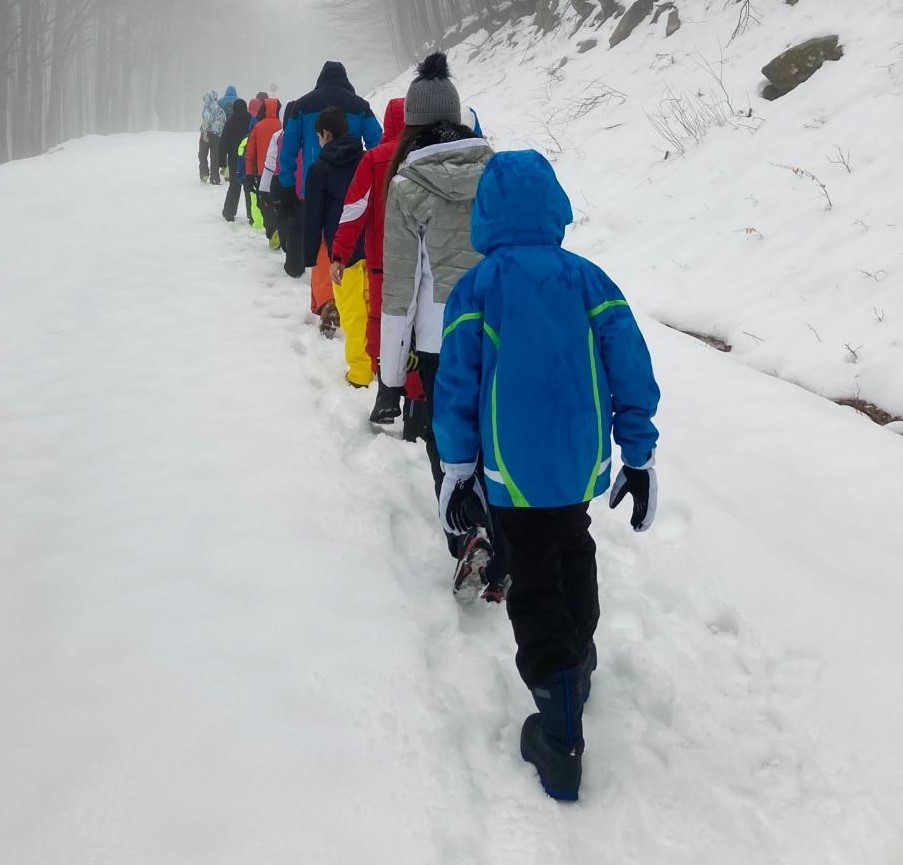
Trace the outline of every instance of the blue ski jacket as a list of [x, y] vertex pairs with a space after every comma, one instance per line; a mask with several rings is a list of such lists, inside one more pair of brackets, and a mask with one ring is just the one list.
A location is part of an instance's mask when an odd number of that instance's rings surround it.
[[382, 129], [368, 102], [357, 95], [349, 81], [343, 64], [329, 60], [324, 65], [314, 90], [288, 105], [283, 125], [284, 133], [279, 158], [280, 172], [279, 176], [280, 184], [285, 188], [295, 188], [298, 159], [302, 159], [302, 196], [306, 185], [307, 172], [320, 155], [320, 146], [315, 130], [315, 124], [320, 112], [330, 107], [342, 109], [346, 115], [351, 136], [362, 140], [367, 149], [375, 148], [379, 143], [382, 135]]
[[224, 95], [219, 100], [219, 105], [228, 116], [231, 112], [232, 107], [238, 96], [237, 90], [234, 86], [230, 85], [226, 88]]
[[481, 178], [474, 205], [471, 230], [472, 245], [486, 257], [460, 279], [447, 301], [438, 375], [435, 384], [433, 427], [441, 460], [447, 464], [473, 463], [482, 451], [489, 502], [502, 507], [561, 507], [588, 501], [606, 491], [610, 481], [612, 433], [626, 465], [641, 467], [649, 461], [659, 435], [652, 421], [660, 397], [648, 350], [626, 300], [611, 279], [596, 265], [561, 248], [566, 226], [573, 220], [570, 202], [546, 159], [533, 150], [499, 153], [489, 162]]

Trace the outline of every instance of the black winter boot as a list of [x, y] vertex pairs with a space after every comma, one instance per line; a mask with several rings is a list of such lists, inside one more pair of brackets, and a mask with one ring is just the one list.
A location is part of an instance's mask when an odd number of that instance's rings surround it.
[[523, 759], [536, 767], [543, 788], [550, 797], [563, 801], [577, 801], [582, 774], [582, 755], [584, 748], [582, 729], [583, 695], [585, 668], [582, 664], [556, 673], [530, 691], [540, 712], [529, 716], [523, 724], [521, 736], [521, 751]]
[[404, 387], [387, 387], [379, 376], [378, 381], [378, 389], [374, 406], [369, 417], [370, 422], [378, 424], [391, 424], [402, 412], [400, 403], [404, 393]]

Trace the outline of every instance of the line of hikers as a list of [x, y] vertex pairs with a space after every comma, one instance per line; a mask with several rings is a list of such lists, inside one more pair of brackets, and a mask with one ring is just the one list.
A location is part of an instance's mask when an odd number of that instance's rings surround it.
[[577, 799], [584, 747], [582, 716], [597, 658], [593, 638], [599, 616], [595, 547], [590, 531], [589, 503], [610, 488], [613, 436], [623, 462], [609, 493], [612, 509], [630, 493], [633, 505], [631, 524], [637, 532], [648, 530], [656, 514], [655, 415], [659, 393], [645, 341], [620, 290], [598, 266], [560, 248], [573, 210], [549, 162], [534, 150], [495, 153], [483, 137], [474, 111], [462, 105], [441, 52], [424, 59], [404, 97], [390, 100], [382, 128], [367, 102], [355, 94], [341, 63], [327, 61], [312, 92], [284, 106], [262, 93], [248, 106], [227, 89], [227, 107], [211, 92], [204, 98], [200, 176], [218, 182], [218, 164], [227, 166], [230, 184], [222, 216], [232, 221], [243, 188], [250, 222], [256, 197], [273, 248], [285, 250], [285, 271], [295, 278], [311, 267], [311, 307], [325, 336], [344, 330], [348, 383], [359, 388], [379, 383], [370, 421], [388, 425], [404, 413], [404, 438], [424, 440], [449, 551], [455, 559], [454, 592], [462, 599], [506, 600], [517, 646], [516, 664], [540, 711], [525, 720], [520, 741], [523, 758], [536, 766], [545, 792], [559, 800]]

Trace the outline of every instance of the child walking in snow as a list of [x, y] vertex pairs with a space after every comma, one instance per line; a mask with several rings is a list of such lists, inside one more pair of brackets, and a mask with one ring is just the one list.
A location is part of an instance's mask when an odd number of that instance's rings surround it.
[[[404, 102], [405, 126], [387, 172], [380, 347], [380, 376], [383, 386], [373, 414], [398, 404], [391, 390], [404, 386], [412, 347], [416, 349], [424, 390], [424, 438], [437, 498], [442, 487], [444, 474], [432, 429], [433, 393], [443, 334], [443, 311], [457, 281], [481, 259], [471, 242], [471, 212], [480, 176], [494, 151], [461, 122], [461, 99], [451, 80], [446, 55], [435, 52], [418, 65], [418, 75], [409, 87]], [[485, 600], [502, 600], [507, 569], [503, 535], [494, 532], [487, 512], [461, 537], [447, 533], [448, 550], [457, 560], [453, 582], [456, 595], [464, 599], [482, 591]], [[477, 502], [471, 509], [472, 517], [480, 510]]]
[[[377, 147], [367, 150], [358, 166], [346, 197], [345, 204], [333, 244], [331, 273], [333, 282], [341, 285], [346, 263], [354, 253], [362, 233], [369, 288], [367, 334], [367, 349], [374, 373], [378, 373], [384, 256], [385, 199], [386, 177], [405, 125], [404, 112], [404, 97], [390, 99], [385, 112], [382, 139]], [[380, 424], [391, 424], [402, 412], [400, 400], [405, 395], [404, 440], [415, 441], [422, 433], [422, 425], [418, 425], [420, 409], [424, 404], [422, 384], [418, 370], [408, 372], [404, 388], [387, 388], [379, 378], [376, 401], [369, 421]]]
[[[317, 262], [321, 244], [325, 244], [328, 256], [332, 254], [333, 243], [343, 210], [345, 198], [355, 172], [363, 156], [363, 148], [359, 137], [351, 136], [345, 112], [338, 108], [327, 108], [320, 113], [315, 122], [315, 129], [321, 149], [319, 157], [307, 174], [306, 186], [304, 239], [305, 265], [312, 268]], [[338, 322], [331, 326], [325, 308], [321, 315], [321, 330], [328, 335], [327, 328], [333, 331], [340, 322], [345, 334], [345, 355], [348, 368], [345, 379], [355, 387], [368, 387], [373, 378], [371, 362], [366, 350], [367, 306], [367, 274], [364, 263], [363, 238], [360, 237], [343, 271], [341, 282], [332, 286]]]
[[[228, 173], [228, 187], [222, 212], [223, 218], [230, 223], [235, 220], [242, 192], [244, 173], [242, 159], [238, 152], [241, 144], [247, 134], [248, 126], [251, 118], [245, 100], [237, 98], [232, 105], [231, 113], [226, 122], [220, 141], [221, 163], [225, 163]], [[250, 219], [250, 202], [248, 202], [247, 215]]]
[[226, 115], [218, 103], [216, 91], [210, 90], [203, 96], [203, 103], [198, 154], [200, 178], [202, 182], [208, 182], [217, 186], [220, 182], [219, 143], [226, 121]]
[[611, 490], [610, 507], [616, 507], [629, 492], [633, 500], [632, 527], [644, 532], [654, 520], [657, 492], [653, 457], [658, 435], [652, 420], [659, 398], [648, 350], [625, 299], [611, 279], [593, 263], [559, 248], [573, 210], [549, 163], [536, 151], [498, 153], [488, 164], [480, 181], [472, 214], [473, 247], [486, 257], [459, 281], [447, 301], [439, 367], [435, 385], [434, 432], [445, 475], [440, 496], [440, 514], [445, 530], [460, 534], [469, 527], [468, 506], [481, 488], [475, 476], [479, 454], [493, 522], [500, 524], [508, 544], [512, 583], [506, 600], [517, 646], [516, 664], [540, 712], [525, 719], [521, 736], [522, 756], [537, 768], [544, 790], [555, 799], [576, 800], [581, 778], [582, 716], [596, 657], [593, 636], [600, 615], [594, 542], [589, 532], [588, 504], [610, 486], [611, 433], [620, 448], [623, 465]]

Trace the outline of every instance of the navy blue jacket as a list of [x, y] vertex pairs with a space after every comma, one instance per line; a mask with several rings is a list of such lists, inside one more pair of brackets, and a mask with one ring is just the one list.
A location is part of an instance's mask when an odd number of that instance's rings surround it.
[[[307, 178], [307, 188], [305, 200], [304, 245], [306, 267], [313, 267], [316, 263], [322, 237], [331, 258], [333, 241], [343, 212], [345, 197], [363, 153], [361, 141], [349, 134], [329, 142], [323, 147], [318, 160], [311, 168]], [[351, 258], [345, 263], [350, 267], [364, 258], [362, 234]]]
[[441, 460], [447, 464], [473, 463], [482, 450], [487, 493], [492, 504], [505, 507], [561, 507], [588, 501], [606, 491], [610, 478], [612, 432], [626, 464], [639, 468], [649, 460], [659, 435], [652, 421], [660, 398], [647, 347], [624, 297], [608, 276], [591, 262], [559, 248], [572, 217], [571, 205], [550, 164], [536, 151], [502, 152], [489, 161], [479, 184], [472, 216], [472, 244], [485, 258], [458, 281], [447, 302], [439, 368], [435, 385], [434, 432]]
[[320, 154], [320, 148], [315, 129], [315, 123], [320, 113], [327, 108], [334, 107], [345, 111], [351, 136], [363, 141], [368, 149], [378, 146], [382, 134], [382, 130], [367, 101], [356, 95], [354, 89], [348, 80], [343, 64], [329, 60], [324, 65], [314, 90], [287, 106], [283, 123], [284, 133], [279, 158], [280, 169], [279, 182], [285, 188], [296, 188], [296, 171], [299, 158], [303, 159], [303, 173], [301, 193], [305, 194], [308, 173]]

